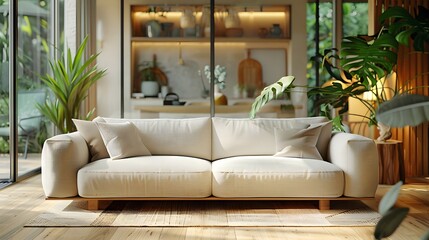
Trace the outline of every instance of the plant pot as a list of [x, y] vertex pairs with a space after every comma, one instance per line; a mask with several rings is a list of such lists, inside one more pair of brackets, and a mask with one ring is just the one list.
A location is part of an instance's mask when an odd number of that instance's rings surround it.
[[141, 90], [145, 98], [146, 97], [158, 97], [159, 89], [159, 85], [157, 81], [142, 81], [141, 86]]
[[215, 85], [214, 99], [215, 105], [228, 105], [228, 101], [226, 95], [225, 95], [222, 93], [217, 85]]

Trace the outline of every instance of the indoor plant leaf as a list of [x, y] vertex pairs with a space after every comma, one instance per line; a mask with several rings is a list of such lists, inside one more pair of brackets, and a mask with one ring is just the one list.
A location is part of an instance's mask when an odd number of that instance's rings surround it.
[[383, 22], [389, 19], [395, 19], [389, 25], [389, 33], [396, 35], [396, 40], [400, 43], [408, 46], [410, 38], [414, 40], [413, 48], [417, 51], [425, 51], [425, 44], [429, 42], [429, 9], [422, 6], [418, 6], [415, 19], [406, 9], [396, 6], [387, 9], [380, 17], [380, 21]]
[[377, 110], [377, 120], [388, 126], [394, 127], [415, 126], [425, 122], [429, 121], [429, 96], [425, 96], [416, 94], [401, 94], [403, 95], [398, 95], [391, 99], [380, 104]]
[[377, 78], [379, 79], [385, 76], [386, 74], [391, 72], [397, 60], [397, 55], [394, 51], [399, 46], [393, 35], [385, 33], [379, 37], [372, 41], [367, 42], [366, 40], [360, 37], [346, 37], [344, 39], [341, 51], [341, 59], [340, 63], [343, 69], [357, 76], [360, 80], [362, 82], [366, 83], [366, 81], [370, 80], [371, 86], [375, 86], [377, 82]]
[[[52, 71], [52, 75], [46, 75], [40, 78], [48, 87], [56, 98], [50, 100], [40, 107], [42, 113], [48, 117], [56, 126], [61, 133], [71, 132], [76, 129], [72, 121], [73, 118], [77, 119], [81, 119], [81, 105], [84, 99], [87, 97], [89, 88], [104, 75], [106, 70], [99, 70], [95, 64], [98, 54], [91, 55], [85, 60], [84, 53], [87, 42], [87, 38], [85, 38], [73, 57], [70, 49], [67, 50], [66, 57], [62, 56], [58, 61], [50, 61], [50, 66]], [[87, 113], [83, 113], [85, 118], [93, 111]]]
[[380, 219], [375, 228], [374, 235], [375, 239], [380, 239], [391, 236], [406, 217], [410, 209], [406, 208], [395, 208], [390, 210]]
[[427, 231], [421, 238], [421, 240], [429, 240], [429, 231]]
[[292, 76], [284, 76], [276, 82], [266, 87], [262, 90], [260, 95], [256, 98], [252, 106], [250, 113], [250, 118], [253, 118], [252, 119], [256, 117], [256, 113], [267, 103], [272, 100], [277, 98], [283, 94], [284, 93], [290, 90], [293, 86], [292, 84], [296, 77]]
[[384, 195], [379, 204], [379, 213], [384, 216], [394, 205], [399, 195], [400, 190], [402, 185], [402, 181], [400, 181], [397, 183]]

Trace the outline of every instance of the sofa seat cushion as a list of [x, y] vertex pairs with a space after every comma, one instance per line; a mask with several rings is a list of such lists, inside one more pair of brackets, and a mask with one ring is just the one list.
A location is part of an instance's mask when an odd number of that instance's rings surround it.
[[104, 159], [93, 162], [85, 166], [78, 171], [78, 177], [77, 182], [79, 195], [82, 197], [102, 198], [107, 197], [206, 197], [211, 195], [211, 162], [197, 158], [177, 156], [141, 156], [123, 159], [119, 161], [108, 159]]
[[212, 183], [212, 191], [214, 196], [219, 197], [338, 197], [343, 195], [344, 187], [344, 180], [343, 171], [338, 167], [328, 162], [312, 159], [289, 158], [269, 156], [241, 156], [222, 159], [213, 162], [212, 165], [213, 178]]

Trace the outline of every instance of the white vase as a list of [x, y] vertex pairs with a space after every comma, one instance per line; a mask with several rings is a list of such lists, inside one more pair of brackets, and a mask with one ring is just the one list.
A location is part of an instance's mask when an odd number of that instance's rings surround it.
[[165, 98], [165, 97], [170, 91], [169, 86], [161, 86], [161, 97], [164, 98]]
[[224, 21], [225, 27], [226, 29], [231, 28], [239, 28], [240, 26], [240, 19], [236, 10], [232, 9], [229, 9], [228, 15], [225, 17]]
[[159, 92], [159, 85], [157, 81], [142, 81], [141, 86], [141, 90], [145, 98], [146, 97], [157, 97]]
[[191, 9], [185, 9], [180, 19], [180, 27], [183, 29], [191, 28], [195, 28], [196, 23], [196, 19]]

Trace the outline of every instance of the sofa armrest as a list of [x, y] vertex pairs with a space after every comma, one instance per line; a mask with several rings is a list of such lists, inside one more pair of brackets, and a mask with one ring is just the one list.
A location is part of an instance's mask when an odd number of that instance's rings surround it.
[[328, 161], [340, 167], [344, 172], [345, 184], [344, 195], [350, 197], [374, 197], [378, 184], [378, 155], [375, 142], [371, 139], [359, 135], [348, 133], [337, 133], [332, 136], [329, 146]]
[[60, 198], [65, 197], [72, 197], [78, 195], [77, 186], [77, 173], [80, 168], [89, 162], [89, 151], [86, 143], [79, 133], [75, 132], [74, 133], [58, 135], [50, 138], [46, 140], [43, 146], [41, 157], [42, 173], [42, 183], [44, 192], [47, 197], [56, 197]]

